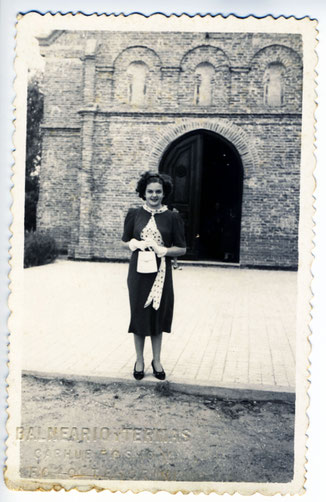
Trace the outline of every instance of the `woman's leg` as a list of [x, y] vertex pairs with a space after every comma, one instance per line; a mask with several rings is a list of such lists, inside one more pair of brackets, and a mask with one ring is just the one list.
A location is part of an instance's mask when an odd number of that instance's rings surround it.
[[160, 360], [161, 351], [162, 339], [162, 333], [159, 334], [154, 336], [151, 336], [152, 349], [153, 355], [153, 363], [157, 372], [159, 372], [163, 370]]
[[145, 337], [140, 336], [136, 334], [134, 334], [134, 341], [137, 359], [136, 360], [136, 371], [142, 371], [144, 368], [144, 361], [143, 354], [145, 341]]

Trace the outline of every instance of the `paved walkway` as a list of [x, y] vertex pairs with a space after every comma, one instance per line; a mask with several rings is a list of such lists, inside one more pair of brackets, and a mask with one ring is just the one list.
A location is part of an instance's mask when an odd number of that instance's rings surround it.
[[[183, 266], [183, 270], [174, 271], [175, 309], [173, 333], [164, 335], [163, 342], [162, 361], [169, 380], [175, 382], [187, 382], [202, 385], [278, 390], [295, 390], [295, 322], [296, 300], [296, 272], [231, 269], [210, 267]], [[129, 320], [129, 308], [126, 282], [127, 264], [59, 261], [54, 264], [25, 270], [25, 344], [23, 352], [23, 369], [30, 371], [96, 377], [130, 378], [135, 359], [132, 336], [127, 331]], [[148, 379], [153, 379], [150, 367], [151, 358], [150, 339], [146, 340], [145, 355]]]

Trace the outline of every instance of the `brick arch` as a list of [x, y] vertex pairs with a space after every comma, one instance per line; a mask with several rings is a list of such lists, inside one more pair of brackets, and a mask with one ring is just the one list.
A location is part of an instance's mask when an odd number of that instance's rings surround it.
[[157, 171], [161, 160], [165, 152], [171, 143], [185, 134], [199, 129], [211, 131], [216, 133], [232, 143], [237, 150], [241, 158], [244, 172], [244, 179], [246, 174], [252, 170], [254, 166], [259, 165], [259, 160], [258, 155], [254, 147], [249, 145], [250, 143], [249, 138], [245, 131], [231, 122], [225, 119], [212, 122], [206, 120], [182, 121], [182, 123], [165, 127], [162, 131], [159, 137], [157, 137], [154, 145], [148, 156], [147, 163], [147, 168], [153, 171]]
[[211, 64], [215, 69], [221, 65], [225, 66], [229, 66], [229, 61], [228, 57], [224, 51], [218, 47], [213, 46], [209, 45], [202, 45], [191, 49], [185, 53], [180, 62], [180, 67], [184, 70], [193, 70], [199, 63], [203, 62], [207, 62]]
[[278, 62], [282, 64], [287, 68], [293, 66], [293, 64], [298, 65], [302, 65], [301, 57], [295, 50], [287, 46], [278, 44], [273, 44], [263, 48], [256, 52], [251, 61], [251, 65], [267, 64], [266, 58], [268, 62]]
[[146, 46], [142, 46], [132, 46], [128, 47], [121, 51], [115, 59], [113, 63], [113, 68], [121, 67], [126, 68], [131, 62], [140, 60], [146, 63], [150, 68], [152, 65], [161, 66], [161, 62], [160, 58], [156, 52], [152, 49]]

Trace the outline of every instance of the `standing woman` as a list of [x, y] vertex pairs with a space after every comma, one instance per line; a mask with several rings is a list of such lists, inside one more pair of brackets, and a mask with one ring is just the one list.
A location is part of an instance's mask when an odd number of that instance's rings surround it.
[[[144, 376], [144, 365], [143, 352], [146, 335], [151, 337], [153, 357], [152, 363], [153, 373], [155, 377], [161, 380], [165, 380], [165, 373], [160, 360], [161, 352], [162, 332], [171, 333], [174, 300], [171, 263], [171, 258], [183, 255], [186, 251], [186, 246], [183, 221], [178, 213], [169, 210], [164, 204], [172, 189], [172, 181], [169, 176], [153, 172], [145, 172], [138, 181], [136, 191], [145, 202], [142, 207], [129, 209], [125, 220], [122, 241], [132, 252], [129, 266], [128, 283], [131, 317], [129, 332], [134, 334], [134, 339], [136, 354], [136, 362], [134, 368], [134, 378], [140, 381]], [[146, 250], [154, 251], [154, 266], [157, 271], [146, 273], [140, 272], [142, 266], [138, 263], [143, 256], [141, 252]]]

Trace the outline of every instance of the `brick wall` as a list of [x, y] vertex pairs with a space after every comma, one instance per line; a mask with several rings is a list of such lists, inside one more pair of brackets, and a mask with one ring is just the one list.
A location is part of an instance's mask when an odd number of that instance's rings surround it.
[[[300, 132], [300, 124], [295, 124], [291, 116], [271, 121], [269, 117], [261, 117], [248, 124], [248, 118], [228, 117], [240, 127], [245, 128], [251, 144], [249, 148], [254, 148], [260, 161], [244, 171], [244, 181], [241, 242], [241, 265], [292, 267], [297, 260], [297, 230], [299, 210]], [[104, 139], [95, 143], [94, 159], [108, 159], [103, 164], [96, 160], [96, 186], [93, 199], [94, 203], [93, 219], [94, 233], [94, 257], [117, 258], [121, 256], [120, 240], [123, 220], [128, 208], [141, 202], [135, 193], [136, 182], [140, 173], [148, 168], [150, 157], [149, 152], [151, 143], [159, 136], [163, 134], [167, 126], [165, 117], [155, 116], [149, 121], [142, 118], [127, 120], [115, 117], [109, 125], [103, 116], [96, 124], [96, 137], [101, 138], [110, 137], [111, 155]]]
[[260, 161], [251, 172], [245, 174], [242, 213], [241, 252], [241, 265], [277, 266], [290, 267], [297, 263], [297, 239], [299, 212], [300, 160], [301, 126], [290, 117], [284, 117], [273, 122], [268, 118], [261, 118], [251, 125], [246, 124], [247, 131], [251, 137], [259, 156]]
[[[42, 54], [46, 57], [44, 138], [38, 222], [39, 227], [53, 229], [61, 247], [69, 250], [69, 256], [77, 258], [122, 258], [128, 255], [121, 247], [120, 242], [123, 220], [128, 207], [141, 203], [135, 194], [135, 185], [139, 174], [149, 167], [157, 166], [164, 152], [159, 139], [168, 135], [179, 122], [189, 128], [190, 122], [204, 120], [212, 129], [223, 121], [244, 133], [238, 147], [245, 141], [249, 154], [243, 153], [244, 177], [240, 261], [243, 266], [295, 267], [297, 263], [297, 233], [298, 227], [302, 81], [301, 36], [286, 34], [147, 33], [81, 32], [61, 32], [40, 41]], [[264, 92], [266, 69], [271, 62], [281, 64], [284, 70], [282, 107], [272, 107], [265, 103]], [[145, 105], [135, 106], [128, 102], [128, 68], [131, 63], [142, 61], [147, 68]], [[196, 66], [205, 61], [214, 67], [212, 82], [212, 106], [195, 105]], [[232, 142], [235, 133], [226, 138]]]
[[72, 217], [73, 210], [79, 197], [79, 189], [77, 181], [78, 173], [81, 164], [80, 160], [80, 135], [78, 130], [45, 129], [43, 135], [42, 168], [40, 174], [40, 191], [37, 215], [37, 224], [38, 228], [51, 229], [60, 249], [67, 250], [68, 244], [78, 224]]

